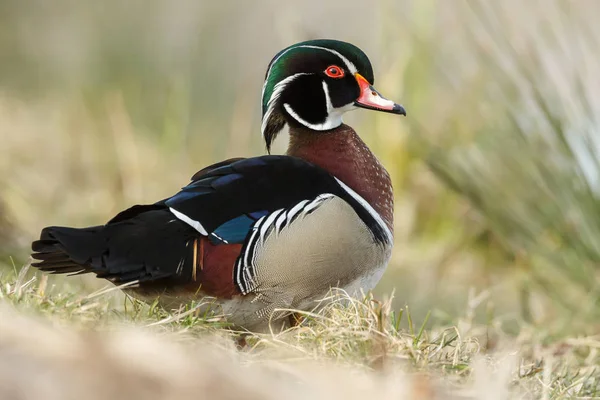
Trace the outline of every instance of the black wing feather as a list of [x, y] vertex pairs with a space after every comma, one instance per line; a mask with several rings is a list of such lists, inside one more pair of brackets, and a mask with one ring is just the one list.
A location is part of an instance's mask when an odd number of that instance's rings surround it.
[[386, 240], [385, 230], [362, 205], [345, 190], [329, 172], [311, 163], [299, 158], [287, 156], [270, 155], [233, 161], [228, 164], [221, 163], [215, 168], [205, 169], [203, 173], [196, 175], [197, 179], [184, 188], [176, 195], [166, 200], [164, 204], [182, 213], [191, 219], [200, 222], [207, 232], [213, 232], [221, 225], [242, 215], [257, 212], [272, 212], [278, 209], [291, 207], [303, 200], [312, 199], [323, 193], [331, 193], [347, 201], [371, 230], [378, 241]]
[[187, 284], [191, 276], [192, 264], [192, 248], [189, 243], [201, 235], [185, 222], [176, 218], [169, 207], [200, 223], [208, 233], [213, 233], [225, 223], [238, 219], [221, 230], [239, 239], [245, 237], [253, 224], [245, 218], [255, 219], [279, 209], [292, 207], [302, 201], [314, 198], [323, 193], [331, 193], [346, 200], [371, 229], [376, 239], [385, 241], [385, 231], [361, 205], [341, 187], [335, 178], [323, 169], [301, 159], [287, 156], [264, 156], [245, 159], [231, 159], [205, 168], [194, 175], [194, 180], [174, 196], [150, 205], [136, 205], [118, 214], [105, 225], [80, 229], [63, 227], [48, 227], [42, 231], [40, 239], [32, 244], [33, 258], [39, 261], [34, 266], [53, 273], [82, 273], [91, 272], [117, 283], [165, 281], [165, 285]]
[[[177, 194], [164, 202], [166, 205], [201, 223], [207, 232], [211, 232], [224, 223], [241, 215], [262, 211], [272, 212], [278, 209], [292, 206], [303, 200], [313, 198], [323, 193], [344, 194], [334, 177], [324, 170], [301, 159], [287, 156], [265, 156], [236, 161], [230, 164], [222, 165], [203, 174]], [[239, 179], [230, 179], [235, 176]]]

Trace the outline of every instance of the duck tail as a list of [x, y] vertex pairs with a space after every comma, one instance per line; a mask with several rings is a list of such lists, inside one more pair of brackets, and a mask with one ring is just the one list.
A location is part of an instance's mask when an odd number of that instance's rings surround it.
[[86, 228], [54, 227], [47, 227], [42, 230], [40, 238], [32, 243], [32, 256], [35, 262], [31, 265], [43, 271], [55, 274], [65, 274], [70, 273], [74, 274], [92, 272], [90, 255], [101, 255], [104, 249], [106, 241], [103, 234], [104, 226], [97, 226]]

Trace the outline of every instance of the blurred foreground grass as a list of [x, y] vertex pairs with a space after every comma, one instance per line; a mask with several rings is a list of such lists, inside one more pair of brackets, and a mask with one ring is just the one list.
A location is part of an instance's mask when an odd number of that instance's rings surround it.
[[[259, 131], [259, 96], [264, 70], [272, 55], [289, 43], [315, 37], [332, 37], [353, 42], [365, 50], [375, 66], [377, 87], [388, 97], [404, 103], [409, 113], [406, 119], [361, 111], [347, 117], [393, 175], [396, 197], [395, 252], [388, 272], [377, 289], [378, 297], [395, 289], [394, 309], [409, 305], [414, 318], [421, 321], [432, 310], [429, 326], [456, 325], [468, 302], [486, 305], [469, 308], [476, 325], [497, 321], [514, 335], [530, 335], [529, 346], [538, 347], [540, 338], [600, 332], [600, 220], [598, 213], [600, 146], [600, 59], [600, 28], [593, 18], [600, 10], [598, 1], [547, 1], [542, 8], [512, 0], [500, 2], [382, 1], [370, 5], [360, 1], [296, 4], [266, 1], [249, 4], [238, 2], [148, 1], [56, 2], [0, 0], [0, 261], [10, 270], [25, 263], [29, 244], [44, 226], [54, 224], [81, 226], [102, 223], [124, 207], [166, 197], [186, 183], [195, 170], [225, 157], [258, 155], [263, 152]], [[87, 278], [71, 278], [70, 296], [82, 296], [103, 284]], [[41, 301], [51, 314], [63, 309], [76, 314], [77, 302], [65, 304]], [[100, 302], [99, 313], [84, 313], [87, 318], [100, 318], [112, 303]], [[276, 149], [286, 148], [282, 137]], [[4, 275], [4, 286], [13, 282]]]
[[[491, 320], [483, 326], [472, 319], [481, 304], [473, 300], [455, 321], [457, 326], [435, 326], [425, 330], [424, 321], [414, 320], [408, 309], [394, 311], [391, 301], [378, 301], [369, 296], [362, 300], [348, 299], [341, 293], [331, 293], [335, 301], [318, 314], [304, 313], [307, 319], [302, 325], [283, 332], [259, 335], [246, 334], [247, 346], [237, 352], [233, 341], [241, 334], [224, 330], [223, 319], [217, 315], [199, 315], [191, 308], [169, 313], [155, 306], [149, 306], [119, 294], [115, 286], [87, 295], [68, 283], [51, 282], [43, 275], [32, 276], [23, 270], [19, 275], [0, 274], [0, 319], [11, 322], [0, 324], [0, 398], [32, 399], [43, 393], [45, 399], [95, 399], [234, 398], [327, 398], [360, 399], [368, 396], [383, 399], [480, 399], [591, 398], [600, 395], [598, 370], [600, 343], [597, 337], [574, 337], [557, 340], [542, 332], [525, 327], [516, 337], [504, 333], [501, 321]], [[408, 329], [399, 329], [400, 320], [408, 320]], [[19, 315], [5, 305], [14, 305]]]

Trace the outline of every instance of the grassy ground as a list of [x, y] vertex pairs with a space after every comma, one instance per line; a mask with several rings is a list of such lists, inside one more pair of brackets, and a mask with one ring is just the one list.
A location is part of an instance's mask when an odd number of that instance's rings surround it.
[[[237, 351], [233, 343], [241, 334], [224, 329], [224, 320], [218, 315], [197, 315], [192, 308], [174, 313], [140, 303], [118, 293], [114, 286], [87, 295], [63, 280], [29, 274], [26, 267], [16, 276], [5, 274], [0, 277], [0, 317], [0, 394], [1, 398], [33, 399], [38, 392], [51, 399], [75, 398], [83, 393], [88, 399], [107, 398], [116, 394], [116, 398], [184, 398], [192, 392], [195, 398], [279, 398], [285, 392], [287, 398], [362, 398], [366, 397], [428, 399], [445, 398], [468, 399], [590, 398], [600, 395], [598, 368], [600, 361], [600, 340], [598, 336], [557, 339], [546, 333], [524, 325], [516, 337], [502, 331], [502, 321], [491, 320], [485, 325], [476, 324], [472, 319], [477, 307], [485, 307], [485, 297], [473, 298], [454, 326], [424, 328], [424, 321], [413, 321], [408, 309], [392, 310], [390, 301], [379, 301], [368, 295], [362, 300], [346, 299], [342, 293], [331, 293], [338, 300], [319, 314], [307, 313], [305, 323], [291, 330], [264, 335], [248, 335], [246, 348]], [[399, 329], [401, 319], [408, 321], [408, 329]]]
[[[190, 390], [224, 389], [221, 398], [238, 397], [243, 389], [262, 399], [269, 384], [293, 398], [307, 389], [317, 398], [370, 396], [420, 398], [570, 398], [598, 396], [600, 376], [600, 221], [598, 217], [600, 185], [600, 82], [598, 2], [549, 0], [542, 7], [516, 0], [451, 2], [431, 0], [380, 1], [373, 5], [359, 1], [252, 2], [147, 1], [55, 2], [51, 8], [41, 2], [0, 1], [0, 380], [0, 390], [26, 393], [25, 400], [52, 393], [55, 398], [89, 398], [133, 381], [121, 397], [167, 396], [163, 390], [148, 394], [149, 381], [173, 390], [174, 399]], [[183, 310], [173, 313], [136, 303], [115, 291], [102, 292], [104, 283], [91, 277], [49, 278], [19, 270], [27, 261], [29, 245], [46, 225], [99, 225], [125, 207], [164, 198], [180, 188], [197, 169], [226, 157], [261, 155], [258, 98], [268, 59], [284, 45], [313, 37], [335, 37], [355, 43], [368, 53], [376, 71], [376, 85], [383, 94], [406, 105], [409, 114], [405, 120], [381, 113], [355, 112], [347, 118], [391, 172], [395, 189], [395, 249], [390, 266], [372, 299], [343, 306], [339, 302], [324, 314], [310, 317], [307, 325], [290, 331], [248, 339], [250, 347], [237, 354], [222, 321]], [[284, 136], [277, 142], [276, 153], [286, 147]], [[141, 361], [135, 365], [125, 359], [130, 355]]]

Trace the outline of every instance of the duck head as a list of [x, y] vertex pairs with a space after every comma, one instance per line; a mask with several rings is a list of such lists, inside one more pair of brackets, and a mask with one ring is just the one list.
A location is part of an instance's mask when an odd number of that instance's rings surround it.
[[367, 56], [358, 48], [350, 43], [334, 40], [312, 40], [295, 44], [282, 50], [273, 58], [268, 67], [262, 92], [262, 132], [268, 149], [286, 123], [292, 126], [302, 126], [315, 131], [326, 131], [342, 125], [342, 116], [346, 112], [360, 107], [373, 110], [405, 115], [404, 107], [385, 98], [373, 87], [374, 81], [372, 66]]

